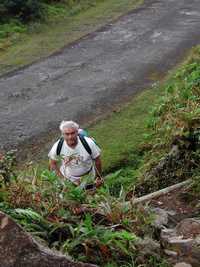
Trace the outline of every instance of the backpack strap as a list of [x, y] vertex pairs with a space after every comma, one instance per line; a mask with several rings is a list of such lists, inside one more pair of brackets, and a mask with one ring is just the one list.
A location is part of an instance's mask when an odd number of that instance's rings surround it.
[[62, 136], [59, 140], [56, 151], [56, 155], [59, 156], [61, 152], [62, 147], [63, 145], [64, 139]]
[[82, 144], [90, 156], [92, 155], [92, 151], [84, 136], [80, 134], [79, 137], [80, 140]]
[[[78, 135], [81, 142], [84, 147], [90, 156], [91, 154], [92, 156], [92, 152], [91, 149], [84, 136], [80, 134], [81, 135]], [[56, 155], [59, 156], [61, 152], [62, 147], [64, 142], [64, 138], [62, 136], [59, 140], [56, 151]]]

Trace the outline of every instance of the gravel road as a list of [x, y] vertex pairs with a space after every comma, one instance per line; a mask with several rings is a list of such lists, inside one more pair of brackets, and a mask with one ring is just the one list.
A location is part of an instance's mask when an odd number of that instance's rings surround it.
[[112, 110], [113, 106], [123, 103], [132, 97], [137, 92], [151, 86], [155, 80], [152, 76], [160, 77], [179, 62], [191, 47], [200, 43], [200, 0], [146, 0], [142, 6], [96, 32], [91, 34], [71, 45], [66, 47], [59, 52], [41, 61], [4, 76], [0, 77], [0, 149], [11, 148], [24, 144], [29, 144], [31, 148], [47, 136], [56, 132], [59, 122], [64, 119], [72, 119], [84, 123]]

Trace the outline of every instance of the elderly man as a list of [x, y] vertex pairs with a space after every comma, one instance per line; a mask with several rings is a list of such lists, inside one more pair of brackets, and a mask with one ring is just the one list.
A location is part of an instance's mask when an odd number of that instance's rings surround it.
[[[63, 138], [59, 140], [54, 144], [49, 153], [48, 156], [50, 159], [50, 169], [55, 171], [58, 176], [69, 179], [76, 185], [80, 185], [82, 177], [89, 174], [95, 179], [96, 177], [96, 187], [100, 186], [103, 182], [101, 176], [101, 166], [100, 149], [91, 138], [79, 134], [79, 126], [76, 122], [70, 121], [61, 121], [60, 128]], [[59, 167], [59, 154], [62, 159]]]

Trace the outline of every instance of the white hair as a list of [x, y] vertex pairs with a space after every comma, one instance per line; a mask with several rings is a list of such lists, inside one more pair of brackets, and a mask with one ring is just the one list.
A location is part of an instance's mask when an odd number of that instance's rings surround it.
[[79, 126], [76, 122], [72, 121], [63, 121], [60, 123], [59, 130], [60, 128], [61, 132], [63, 132], [63, 130], [67, 128], [67, 129], [72, 128], [78, 130], [79, 128]]

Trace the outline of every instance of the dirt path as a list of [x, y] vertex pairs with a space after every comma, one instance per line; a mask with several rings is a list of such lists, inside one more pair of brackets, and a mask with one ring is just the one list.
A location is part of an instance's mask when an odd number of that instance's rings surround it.
[[59, 122], [63, 119], [74, 119], [83, 123], [96, 117], [112, 109], [113, 105], [117, 105], [128, 99], [140, 90], [149, 86], [155, 81], [151, 77], [158, 77], [166, 72], [182, 59], [186, 52], [194, 45], [200, 43], [200, 0], [147, 0], [142, 7], [123, 17], [118, 21], [88, 36], [75, 44], [67, 47], [57, 54], [52, 56], [41, 62], [36, 63], [28, 67], [0, 78], [0, 148], [8, 148], [16, 146], [22, 143], [38, 144], [38, 140], [45, 140], [41, 136], [53, 136]]

